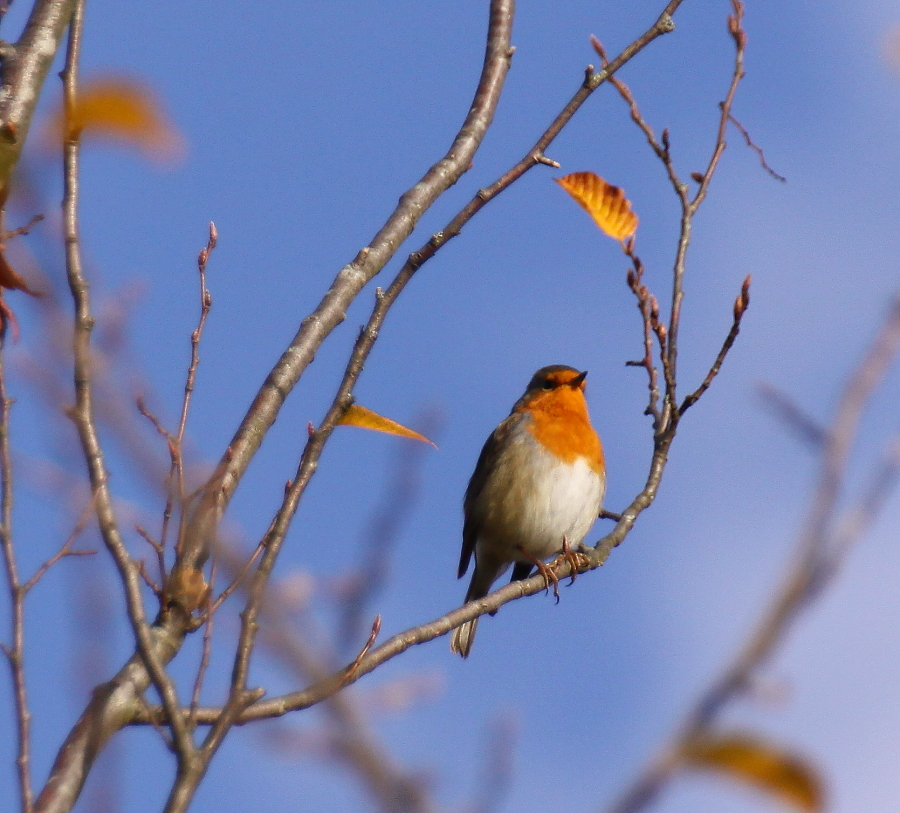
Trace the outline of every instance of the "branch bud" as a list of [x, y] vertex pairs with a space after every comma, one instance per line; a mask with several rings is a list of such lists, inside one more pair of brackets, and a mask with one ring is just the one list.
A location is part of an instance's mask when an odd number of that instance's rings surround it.
[[739, 321], [749, 305], [750, 299], [749, 292], [751, 280], [751, 275], [748, 275], [743, 282], [741, 292], [736, 299], [734, 305], [734, 320]]

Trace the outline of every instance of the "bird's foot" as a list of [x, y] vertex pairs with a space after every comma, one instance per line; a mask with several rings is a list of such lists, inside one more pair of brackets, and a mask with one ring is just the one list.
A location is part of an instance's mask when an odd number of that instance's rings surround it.
[[545, 584], [545, 589], [548, 594], [552, 583], [553, 589], [557, 604], [559, 601], [559, 580], [552, 567], [539, 559], [532, 556], [520, 547], [518, 549], [525, 560], [531, 563], [538, 571], [544, 580]]
[[568, 543], [567, 539], [564, 535], [562, 549], [549, 567], [555, 571], [566, 561], [570, 567], [570, 584], [573, 584], [580, 569], [589, 564], [589, 559], [583, 552], [572, 550]]
[[539, 573], [543, 578], [545, 582], [545, 591], [549, 594], [550, 587], [551, 583], [553, 587], [553, 593], [557, 604], [560, 600], [559, 587], [559, 579], [554, 570], [552, 565], [549, 565], [539, 560], [535, 560], [534, 563]]

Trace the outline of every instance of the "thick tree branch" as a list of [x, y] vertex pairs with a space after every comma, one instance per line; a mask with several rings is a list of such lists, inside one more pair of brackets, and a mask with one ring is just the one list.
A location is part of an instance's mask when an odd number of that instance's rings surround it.
[[0, 71], [0, 189], [5, 188], [20, 156], [43, 85], [60, 45], [75, 6], [75, 0], [38, 0], [34, 5], [22, 35], [14, 46], [4, 42], [0, 57], [2, 64]]

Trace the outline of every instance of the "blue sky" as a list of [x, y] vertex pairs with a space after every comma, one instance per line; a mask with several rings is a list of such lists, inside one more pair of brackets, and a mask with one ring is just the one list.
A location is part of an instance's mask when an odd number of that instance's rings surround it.
[[[900, 22], [894, 3], [749, 2], [747, 72], [733, 110], [788, 184], [772, 181], [734, 130], [707, 203], [698, 215], [689, 259], [681, 358], [684, 387], [701, 380], [730, 324], [732, 303], [746, 274], [753, 273], [752, 303], [738, 342], [710, 392], [685, 418], [657, 501], [605, 567], [563, 590], [560, 605], [540, 596], [511, 605], [483, 623], [470, 660], [452, 658], [443, 639], [415, 649], [358, 684], [360, 699], [394, 681], [421, 678], [432, 690], [408, 709], [375, 714], [372, 723], [396, 761], [423, 775], [440, 806], [460, 809], [477, 789], [492, 720], [515, 720], [514, 780], [502, 810], [600, 810], [665, 739], [684, 710], [748, 632], [786, 567], [811, 487], [815, 459], [762, 407], [756, 391], [763, 380], [785, 391], [818, 420], [827, 420], [844, 377], [863, 351], [897, 286], [899, 74], [884, 56], [886, 40]], [[444, 152], [466, 113], [480, 66], [486, 22], [485, 3], [121, 3], [93, 0], [87, 8], [84, 73], [123, 72], [151, 83], [186, 141], [184, 162], [162, 167], [122, 148], [88, 144], [83, 159], [83, 234], [98, 310], [132, 302], [128, 347], [115, 374], [123, 398], [142, 388], [165, 421], [174, 424], [197, 309], [195, 259], [213, 219], [221, 237], [208, 271], [213, 297], [189, 433], [197, 466], [216, 461], [268, 370], [335, 274], [376, 232], [398, 198]], [[483, 441], [540, 366], [560, 362], [589, 370], [588, 401], [608, 454], [608, 508], [621, 510], [641, 487], [651, 448], [643, 376], [623, 363], [639, 354], [640, 328], [621, 254], [551, 180], [565, 172], [592, 170], [624, 188], [642, 220], [637, 239], [649, 283], [662, 300], [667, 289], [677, 221], [675, 196], [620, 99], [606, 86], [596, 93], [548, 152], [563, 169], [538, 168], [493, 202], [421, 271], [393, 308], [355, 394], [363, 404], [406, 423], [430, 410], [439, 417], [438, 450], [424, 453], [421, 498], [397, 542], [388, 585], [369, 610], [383, 614], [384, 637], [457, 607], [466, 587], [455, 579], [461, 528], [461, 497]], [[766, 692], [734, 709], [727, 722], [764, 733], [808, 755], [826, 774], [834, 813], [892, 809], [900, 795], [897, 608], [900, 504], [895, 498], [822, 601], [804, 618], [766, 674]], [[527, 150], [581, 82], [595, 33], [614, 54], [652, 23], [663, 3], [521, 2], [512, 38], [517, 50], [496, 121], [468, 174], [440, 200], [376, 284], [385, 285], [404, 257]], [[60, 563], [33, 595], [28, 633], [37, 783], [94, 683], [108, 678], [131, 649], [127, 629], [96, 620], [122, 611], [122, 596], [105, 555]], [[326, 629], [333, 621], [332, 585], [356, 566], [402, 440], [347, 428], [335, 434], [295, 522], [276, 575], [292, 584], [313, 584], [313, 618]], [[677, 31], [654, 43], [621, 72], [657, 133], [667, 125], [681, 175], [702, 168], [712, 147], [718, 105], [730, 77], [732, 50], [724, 25], [731, 4], [686, 1], [676, 16]], [[17, 502], [16, 527], [25, 572], [52, 554], [71, 528], [71, 517], [45, 508], [67, 498], [45, 486], [45, 465], [78, 473], [70, 428], [35, 393], [33, 365], [46, 362], [36, 306], [12, 294], [24, 337], [11, 354], [17, 465], [25, 490]], [[200, 790], [195, 810], [339, 811], [369, 805], [356, 779], [315, 757], [278, 753], [272, 728], [235, 731]], [[303, 445], [306, 423], [320, 419], [375, 293], [367, 289], [323, 348], [277, 421], [228, 513], [230, 534], [250, 547], [265, 530]], [[88, 813], [106, 781], [130, 811], [160, 810], [173, 766], [154, 733], [127, 731], [77, 809]], [[684, 778], [654, 808], [664, 813], [720, 808], [744, 813], [775, 808], [762, 797], [706, 779]], [[872, 405], [851, 474], [857, 487], [896, 424], [900, 379], [894, 371]], [[110, 437], [116, 494], [141, 522], [159, 523], [158, 495]], [[63, 274], [51, 208], [47, 223], [24, 243], [56, 288]], [[28, 158], [40, 205], [57, 206], [58, 169], [35, 151]], [[263, 654], [252, 678], [273, 693], [298, 685]], [[311, 735], [323, 717], [317, 712], [280, 722], [277, 731]], [[14, 793], [7, 739], [0, 746], [0, 798]], [[27, 5], [19, 0], [3, 25], [13, 39]], [[223, 659], [209, 685], [213, 699], [229, 679]], [[9, 728], [6, 685], [0, 691], [0, 731]], [[235, 622], [222, 620], [217, 633], [226, 645]], [[147, 431], [142, 437], [161, 460], [164, 451]], [[49, 79], [47, 103], [59, 97], [58, 82]]]

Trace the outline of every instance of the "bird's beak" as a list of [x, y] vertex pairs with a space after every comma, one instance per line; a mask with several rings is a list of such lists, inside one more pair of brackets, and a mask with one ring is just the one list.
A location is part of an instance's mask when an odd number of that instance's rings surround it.
[[572, 379], [569, 383], [573, 388], [583, 388], [584, 384], [588, 371], [582, 371], [579, 375]]

